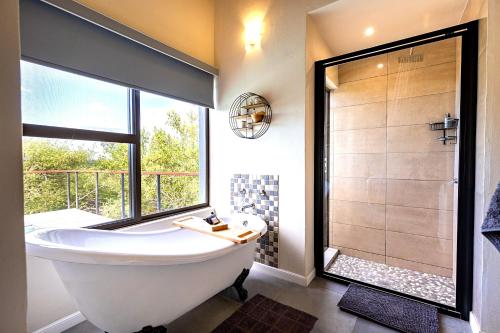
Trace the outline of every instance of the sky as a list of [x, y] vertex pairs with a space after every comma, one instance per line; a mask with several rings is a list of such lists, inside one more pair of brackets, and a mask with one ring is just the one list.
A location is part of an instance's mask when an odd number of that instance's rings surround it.
[[[22, 107], [22, 119], [24, 123], [74, 128], [123, 133], [128, 133], [127, 102], [127, 88], [125, 87], [24, 61], [21, 61], [21, 85]], [[181, 113], [190, 110], [198, 111], [198, 106], [145, 92], [141, 92], [141, 128], [150, 131], [156, 127], [164, 127], [166, 120], [166, 111], [174, 109]]]

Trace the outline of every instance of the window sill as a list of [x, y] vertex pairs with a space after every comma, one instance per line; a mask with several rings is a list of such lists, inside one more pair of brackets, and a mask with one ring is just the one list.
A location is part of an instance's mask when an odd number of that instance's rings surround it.
[[152, 217], [139, 222], [131, 220], [116, 221], [102, 216], [77, 209], [67, 209], [37, 214], [25, 215], [25, 234], [41, 229], [54, 228], [86, 228], [112, 230], [131, 231], [152, 231], [164, 229], [172, 226], [172, 221], [181, 217], [193, 215], [200, 217], [206, 217], [213, 209], [207, 205], [206, 206], [189, 209], [176, 213], [160, 216]]
[[118, 229], [118, 230], [122, 231], [145, 232], [156, 231], [172, 227], [173, 221], [185, 216], [195, 216], [203, 218], [207, 216], [214, 208], [207, 206], [203, 208], [198, 208], [164, 217], [160, 217], [130, 226]]
[[25, 234], [27, 234], [38, 229], [55, 228], [80, 228], [92, 226], [98, 224], [108, 223], [113, 220], [106, 217], [73, 208], [71, 209], [65, 209], [48, 212], [25, 215], [24, 218]]

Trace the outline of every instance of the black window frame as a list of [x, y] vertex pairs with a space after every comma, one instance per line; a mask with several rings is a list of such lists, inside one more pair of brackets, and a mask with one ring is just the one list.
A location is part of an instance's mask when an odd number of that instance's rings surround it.
[[[90, 229], [113, 230], [148, 222], [159, 219], [173, 216], [182, 213], [208, 207], [210, 191], [209, 184], [209, 108], [198, 105], [200, 109], [200, 140], [205, 148], [200, 150], [200, 158], [205, 161], [205, 169], [200, 169], [200, 180], [204, 178], [205, 194], [205, 201], [199, 204], [162, 211], [142, 216], [141, 193], [141, 171], [140, 108], [140, 88], [124, 86], [128, 91], [128, 115], [129, 133], [121, 133], [62, 127], [22, 123], [23, 137], [32, 137], [56, 139], [65, 139], [87, 141], [95, 141], [113, 143], [127, 143], [130, 147], [128, 156], [129, 168], [130, 217], [84, 227]], [[113, 81], [97, 77], [58, 66], [28, 59], [22, 57], [21, 61], [32, 62], [50, 68], [118, 85], [123, 87], [124, 85]], [[161, 95], [156, 92], [150, 93], [172, 99], [176, 98]], [[201, 178], [201, 173], [205, 174]]]

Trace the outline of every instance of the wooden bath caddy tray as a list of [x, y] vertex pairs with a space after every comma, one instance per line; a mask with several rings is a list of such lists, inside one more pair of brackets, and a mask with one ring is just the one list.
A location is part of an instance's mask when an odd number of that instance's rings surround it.
[[172, 223], [177, 226], [183, 228], [192, 230], [211, 235], [217, 237], [229, 240], [235, 243], [242, 244], [246, 243], [259, 237], [260, 233], [257, 231], [249, 229], [231, 228], [227, 225], [229, 224], [222, 223], [215, 225], [210, 225], [200, 218], [192, 216], [188, 216], [177, 220]]

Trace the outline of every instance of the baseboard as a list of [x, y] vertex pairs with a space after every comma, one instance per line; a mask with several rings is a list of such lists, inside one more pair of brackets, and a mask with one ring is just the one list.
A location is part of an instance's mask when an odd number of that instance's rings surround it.
[[34, 333], [59, 333], [68, 329], [86, 320], [86, 318], [79, 311], [64, 317], [40, 329], [33, 332]]
[[316, 272], [315, 268], [313, 268], [310, 273], [306, 276], [306, 285], [304, 286], [308, 286], [312, 281], [315, 277], [316, 276], [315, 273]]
[[476, 317], [473, 312], [470, 312], [469, 318], [469, 322], [471, 329], [472, 333], [482, 333], [479, 323]]
[[252, 269], [259, 271], [290, 282], [303, 286], [308, 286], [310, 282], [314, 279], [315, 275], [315, 270], [313, 269], [307, 276], [303, 276], [299, 274], [276, 268], [269, 266], [256, 262], [254, 262]]

